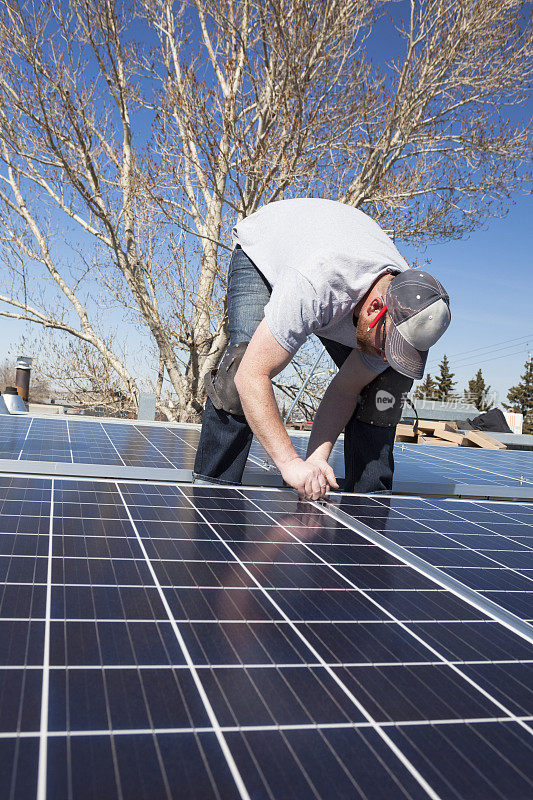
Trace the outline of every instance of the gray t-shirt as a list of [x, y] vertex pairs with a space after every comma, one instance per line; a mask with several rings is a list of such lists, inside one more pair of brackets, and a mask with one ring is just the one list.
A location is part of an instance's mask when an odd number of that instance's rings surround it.
[[[360, 211], [339, 202], [324, 199], [302, 198], [270, 203], [237, 224], [233, 231], [234, 245], [239, 244], [272, 286], [272, 294], [265, 308], [265, 316], [270, 330], [275, 338], [289, 353], [294, 354], [312, 333], [357, 349], [356, 332], [353, 323], [353, 309], [377, 278], [388, 271], [401, 272], [409, 268], [392, 241], [372, 218]], [[380, 357], [361, 354], [362, 361], [377, 374], [388, 366]]]

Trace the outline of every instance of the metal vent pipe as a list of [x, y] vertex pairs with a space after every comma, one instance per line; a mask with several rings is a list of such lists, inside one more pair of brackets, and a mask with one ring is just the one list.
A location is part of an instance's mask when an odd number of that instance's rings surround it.
[[31, 357], [19, 356], [17, 359], [16, 370], [15, 385], [19, 394], [23, 401], [27, 403], [29, 398], [29, 392], [31, 369], [33, 359]]
[[16, 387], [7, 386], [2, 396], [9, 413], [14, 414], [23, 413], [27, 413], [28, 409], [18, 392]]

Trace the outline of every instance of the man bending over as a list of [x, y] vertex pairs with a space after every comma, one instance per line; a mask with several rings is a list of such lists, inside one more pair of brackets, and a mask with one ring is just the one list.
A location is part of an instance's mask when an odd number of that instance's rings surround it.
[[[308, 198], [273, 202], [238, 223], [234, 229], [234, 247], [229, 269], [227, 294], [229, 346], [218, 370], [205, 375], [207, 397], [194, 471], [194, 479], [219, 484], [240, 483], [254, 433], [279, 469], [285, 482], [297, 490], [301, 498], [319, 499], [338, 486], [328, 458], [340, 433], [344, 428], [345, 491], [367, 492], [392, 489], [395, 428], [400, 418], [403, 398], [415, 379], [422, 378], [429, 349], [450, 325], [449, 297], [440, 283], [426, 271], [410, 269], [389, 237], [372, 219], [359, 210], [335, 201]], [[318, 336], [339, 369], [325, 393], [315, 417], [305, 460], [298, 456], [281, 421], [271, 382], [289, 363], [310, 334]]]

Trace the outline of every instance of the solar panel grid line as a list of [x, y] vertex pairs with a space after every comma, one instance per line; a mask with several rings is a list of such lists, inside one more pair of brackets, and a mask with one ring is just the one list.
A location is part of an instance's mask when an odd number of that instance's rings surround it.
[[[370, 723], [326, 723], [310, 724], [287, 724], [254, 726], [250, 725], [228, 726], [220, 726], [220, 730], [224, 733], [254, 731], [311, 730], [346, 728], [351, 729], [371, 727]], [[113, 728], [113, 735], [145, 735], [167, 733], [190, 733], [190, 728], [129, 728], [125, 729]], [[54, 731], [49, 733], [49, 737], [82, 736], [96, 736], [109, 735], [109, 731], [105, 729], [92, 729], [85, 731]], [[214, 728], [203, 726], [198, 726], [194, 729], [196, 733], [215, 732]], [[30, 731], [24, 731], [17, 735], [21, 738], [35, 738], [37, 734]], [[464, 720], [471, 723], [488, 722], [495, 720], [490, 719], [480, 719]], [[0, 732], [0, 739], [13, 738], [11, 733]], [[444, 725], [453, 721], [443, 721]]]
[[67, 438], [69, 446], [70, 452], [71, 462], [74, 463], [74, 458], [70, 433], [69, 422], [68, 418], [65, 420], [66, 424]]
[[[372, 717], [364, 706], [353, 694], [344, 683], [327, 664], [319, 653], [294, 624], [290, 618], [280, 606], [270, 596], [268, 590], [264, 588], [253, 574], [238, 558], [228, 543], [218, 535], [217, 531], [204, 515], [204, 519], [232, 555], [276, 609], [293, 629], [296, 634], [322, 666], [339, 686], [354, 705], [365, 717], [372, 727], [379, 735], [385, 743], [418, 783], [427, 793], [432, 800], [442, 800], [439, 796], [415, 767]], [[193, 507], [195, 506], [190, 499], [186, 497]]]
[[[396, 623], [411, 636], [421, 643], [427, 648], [445, 664], [452, 666], [445, 656], [408, 627], [377, 601], [370, 594], [353, 583], [350, 579], [334, 568], [325, 560], [319, 554], [318, 558], [322, 560], [324, 564], [332, 569], [349, 584], [360, 592], [385, 613], [390, 617], [392, 622]], [[506, 715], [518, 722], [518, 719], [511, 710], [495, 698], [482, 687], [465, 674], [457, 667], [453, 665], [453, 670], [484, 696], [499, 706]], [[324, 511], [328, 504], [318, 504], [312, 501], [309, 503], [319, 510]], [[354, 526], [347, 526], [352, 528], [356, 533], [362, 533]], [[533, 731], [526, 726], [527, 732], [533, 735]], [[285, 530], [292, 536], [297, 537], [288, 529]], [[309, 547], [306, 543], [301, 542], [304, 546]], [[344, 518], [340, 520], [345, 525]], [[252, 499], [252, 503], [256, 505]]]
[[198, 675], [193, 661], [167, 600], [147, 553], [143, 542], [120, 488], [117, 482], [116, 487], [142, 551], [163, 605], [167, 614], [174, 633], [189, 667], [190, 672], [205, 709], [210, 720], [216, 736], [242, 800], [251, 800], [241, 775], [222, 732], [214, 711]]
[[[274, 670], [288, 668], [295, 670], [317, 667], [313, 662], [287, 663], [281, 662], [277, 663], [260, 662], [232, 664], [216, 663], [203, 664], [199, 663], [194, 666], [198, 670], [209, 670], [214, 668], [218, 670], [241, 670], [245, 668], [251, 668], [270, 669]], [[378, 667], [398, 667], [398, 661], [385, 661], [361, 662], [339, 661], [331, 662], [325, 661], [331, 667], [347, 667], [372, 669]], [[81, 665], [77, 664], [57, 665], [49, 664], [49, 671], [101, 670], [103, 666], [96, 664]], [[25, 670], [42, 671], [42, 664], [2, 664], [2, 671], [26, 669]], [[189, 670], [188, 665], [177, 663], [153, 664], [149, 665], [150, 670]], [[446, 665], [464, 665], [468, 666], [487, 665], [487, 660], [461, 660], [447, 659]], [[136, 665], [128, 664], [105, 664], [105, 670], [137, 670], [143, 668]], [[408, 665], [412, 667], [425, 666], [442, 666], [442, 660], [428, 660], [426, 661], [410, 661]], [[45, 618], [34, 617], [28, 618], [12, 618], [2, 617], [3, 622], [13, 621], [20, 622], [24, 621], [45, 622]], [[508, 665], [510, 661], [501, 659], [490, 659], [490, 665]], [[533, 659], [513, 659], [511, 664], [533, 664]], [[107, 619], [98, 618], [99, 623], [116, 623], [117, 619]], [[68, 618], [68, 622], [87, 622], [86, 618]], [[164, 622], [168, 620], [149, 619], [151, 620], [135, 620], [142, 622]], [[51, 622], [64, 622], [65, 619], [51, 617]], [[176, 623], [191, 621], [183, 619], [176, 618]], [[199, 622], [212, 623], [212, 620], [194, 620]], [[11, 736], [13, 734], [4, 732], [0, 735]]]
[[[322, 722], [320, 723], [284, 723], [253, 725], [248, 724], [238, 725], [222, 725], [218, 727], [222, 733], [261, 732], [304, 731], [373, 729], [373, 725], [369, 722]], [[186, 734], [191, 732], [191, 728], [185, 727], [151, 727], [149, 728], [113, 728], [113, 736], [173, 734], [172, 733]], [[446, 726], [459, 724], [457, 718], [447, 719], [423, 720], [385, 721], [377, 723], [380, 728]], [[109, 736], [109, 729], [103, 728], [95, 728], [88, 730], [60, 730], [48, 731], [47, 739], [70, 737], [103, 736]], [[512, 723], [507, 717], [466, 717], [459, 722], [464, 725], [474, 725], [496, 723]], [[212, 727], [199, 725], [194, 727], [194, 733], [216, 733], [216, 729]], [[32, 731], [19, 731], [16, 737], [35, 739], [40, 735]], [[8, 739], [13, 738], [13, 734], [8, 732], [0, 732], [0, 739]], [[533, 721], [533, 716], [522, 716], [516, 718], [525, 723]]]
[[52, 578], [53, 525], [54, 515], [54, 479], [51, 480], [48, 544], [47, 578], [46, 587], [45, 622], [44, 633], [41, 702], [39, 748], [37, 778], [37, 800], [46, 800], [48, 727], [49, 695], [49, 689], [50, 641]]
[[19, 453], [18, 458], [17, 460], [21, 460], [22, 454], [31, 428], [34, 420], [34, 417], [32, 417], [29, 424]]
[[533, 645], [533, 626], [511, 612], [499, 606], [469, 587], [430, 564], [400, 545], [361, 522], [350, 517], [327, 502], [319, 504], [312, 500], [312, 504], [321, 509], [327, 514], [351, 528], [356, 532], [378, 545], [391, 554], [399, 558], [419, 572], [464, 600], [523, 638]]

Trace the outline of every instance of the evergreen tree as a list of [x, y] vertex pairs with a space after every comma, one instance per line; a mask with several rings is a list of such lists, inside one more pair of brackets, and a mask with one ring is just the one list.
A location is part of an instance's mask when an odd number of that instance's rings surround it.
[[454, 399], [453, 390], [457, 382], [453, 380], [455, 374], [450, 371], [448, 359], [446, 355], [443, 355], [443, 358], [439, 365], [440, 374], [436, 376], [436, 390], [435, 395], [437, 399], [443, 402]]
[[468, 390], [464, 390], [464, 395], [465, 401], [474, 404], [479, 411], [487, 411], [492, 407], [493, 402], [488, 400], [488, 394], [491, 386], [485, 384], [481, 369], [479, 369], [474, 378], [469, 381]]
[[523, 433], [533, 433], [533, 360], [530, 355], [525, 365], [525, 372], [521, 377], [521, 381], [517, 385], [510, 388], [507, 396], [509, 404], [502, 403], [506, 409], [516, 411], [523, 414]]
[[427, 373], [424, 380], [416, 389], [413, 394], [414, 399], [435, 399], [436, 388], [436, 384], [434, 380], [429, 373]]

